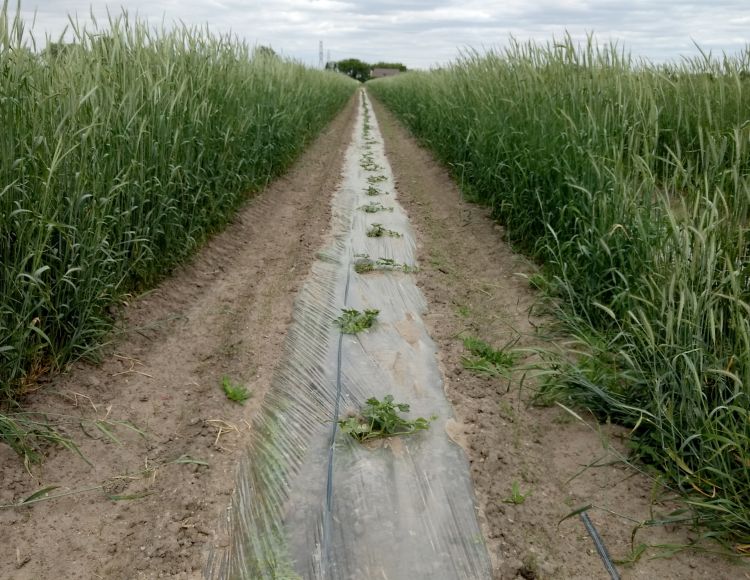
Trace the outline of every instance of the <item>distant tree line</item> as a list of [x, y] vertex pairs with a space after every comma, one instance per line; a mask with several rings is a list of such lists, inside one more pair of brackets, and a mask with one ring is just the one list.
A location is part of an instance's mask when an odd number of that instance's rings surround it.
[[401, 63], [378, 62], [373, 64], [369, 64], [358, 59], [351, 58], [338, 61], [331, 61], [326, 64], [326, 69], [338, 71], [351, 77], [361, 82], [365, 82], [370, 79], [372, 70], [376, 68], [397, 69], [401, 72], [405, 72], [408, 68]]

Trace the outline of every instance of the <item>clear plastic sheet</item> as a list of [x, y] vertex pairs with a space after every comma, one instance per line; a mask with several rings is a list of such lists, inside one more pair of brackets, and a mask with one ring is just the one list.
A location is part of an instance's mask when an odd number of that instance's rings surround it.
[[[491, 577], [489, 560], [477, 520], [468, 464], [462, 449], [449, 438], [444, 427], [453, 414], [444, 392], [434, 345], [420, 319], [427, 306], [410, 273], [390, 270], [356, 274], [352, 266], [362, 254], [415, 266], [415, 241], [407, 216], [397, 202], [395, 187], [376, 120], [363, 90], [352, 142], [347, 152], [342, 183], [334, 197], [332, 235], [328, 248], [317, 256], [312, 273], [298, 297], [283, 360], [253, 428], [253, 440], [239, 469], [236, 489], [227, 512], [228, 545], [211, 551], [205, 572], [206, 578], [289, 579], [487, 579]], [[389, 394], [411, 406], [410, 417], [438, 415], [428, 431], [405, 437], [386, 439], [364, 446], [337, 429], [336, 419], [373, 396], [380, 399]], [[375, 328], [357, 335], [341, 335], [334, 322], [344, 308], [380, 310]], [[366, 232], [374, 222], [399, 233], [402, 237], [367, 237]], [[375, 200], [390, 210], [369, 214], [359, 208]], [[366, 195], [370, 185], [383, 192], [377, 196]], [[386, 176], [384, 181], [369, 183], [367, 177]], [[367, 117], [370, 128], [367, 137], [363, 130]], [[366, 154], [377, 167], [363, 162]]]

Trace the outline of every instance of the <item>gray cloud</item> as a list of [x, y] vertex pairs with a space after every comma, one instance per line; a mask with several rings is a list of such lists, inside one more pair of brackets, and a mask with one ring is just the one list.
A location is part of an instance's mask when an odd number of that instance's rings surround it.
[[[733, 53], [742, 50], [750, 40], [750, 14], [745, 0], [688, 1], [672, 0], [440, 0], [423, 1], [415, 0], [277, 0], [273, 2], [250, 0], [128, 0], [127, 11], [157, 25], [163, 21], [167, 26], [179, 21], [194, 25], [207, 25], [215, 32], [236, 34], [251, 44], [269, 45], [281, 53], [310, 64], [317, 64], [320, 39], [333, 59], [355, 57], [370, 60], [404, 61], [408, 66], [425, 68], [453, 60], [460, 49], [500, 47], [507, 46], [510, 34], [523, 41], [532, 39], [543, 42], [562, 37], [566, 31], [576, 40], [583, 41], [592, 31], [600, 42], [615, 41], [638, 56], [660, 61], [698, 54], [694, 42], [709, 51]], [[35, 36], [39, 39], [47, 33], [57, 37], [66, 25], [68, 14], [77, 15], [80, 22], [88, 21], [90, 11], [101, 22], [106, 22], [107, 8], [114, 14], [121, 12], [118, 2], [72, 0], [24, 0], [22, 12], [29, 25], [36, 11]]]

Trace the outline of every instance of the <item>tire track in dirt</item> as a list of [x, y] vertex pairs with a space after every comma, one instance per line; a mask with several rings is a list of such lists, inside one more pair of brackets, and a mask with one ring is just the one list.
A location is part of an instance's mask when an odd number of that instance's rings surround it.
[[[217, 527], [233, 486], [237, 461], [246, 444], [251, 419], [267, 389], [291, 318], [293, 300], [330, 223], [330, 197], [335, 191], [356, 110], [354, 99], [288, 171], [251, 200], [224, 232], [214, 236], [189, 264], [183, 266], [157, 288], [137, 298], [125, 308], [123, 321], [98, 366], [78, 363], [66, 374], [52, 380], [26, 401], [28, 410], [71, 416], [72, 421], [55, 420], [79, 443], [91, 466], [66, 451], [51, 450], [44, 464], [29, 475], [9, 448], [0, 446], [0, 504], [16, 501], [47, 485], [61, 486], [56, 493], [101, 484], [103, 488], [20, 509], [0, 510], [0, 526], [8, 532], [0, 547], [0, 577], [24, 580], [80, 578], [199, 578], [207, 544], [224, 542]], [[123, 445], [117, 445], [89, 423], [86, 436], [78, 426], [78, 418], [129, 421], [148, 434], [146, 439], [123, 427], [111, 428]], [[248, 386], [253, 396], [244, 407], [228, 401], [219, 385], [223, 375]], [[208, 463], [173, 463], [182, 456]], [[108, 500], [105, 494], [139, 499]]]

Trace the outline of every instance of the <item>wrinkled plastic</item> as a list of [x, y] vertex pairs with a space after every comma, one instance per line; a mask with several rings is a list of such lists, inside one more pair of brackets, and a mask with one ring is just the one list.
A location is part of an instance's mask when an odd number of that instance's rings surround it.
[[[227, 513], [228, 546], [211, 551], [205, 573], [207, 578], [288, 579], [490, 579], [490, 563], [477, 521], [468, 464], [462, 449], [448, 437], [445, 427], [453, 412], [445, 397], [435, 349], [420, 317], [427, 307], [412, 274], [401, 271], [354, 272], [353, 264], [363, 254], [415, 266], [415, 242], [408, 218], [396, 200], [396, 191], [377, 124], [364, 91], [353, 138], [346, 155], [342, 184], [333, 198], [332, 239], [313, 264], [312, 274], [298, 296], [282, 362], [253, 429], [253, 439], [238, 473], [237, 486]], [[428, 431], [362, 445], [336, 427], [336, 419], [361, 406], [367, 398], [389, 395], [411, 405], [410, 417], [438, 416]], [[343, 308], [380, 310], [375, 327], [357, 335], [341, 335], [334, 323]], [[403, 235], [396, 237], [369, 238], [365, 233], [374, 222]], [[369, 176], [384, 175], [386, 180], [372, 185], [384, 193], [375, 197], [366, 195]], [[375, 200], [394, 210], [369, 214], [359, 208]], [[379, 170], [362, 163], [364, 153], [370, 153]], [[369, 138], [362, 134], [366, 108], [369, 112]]]

